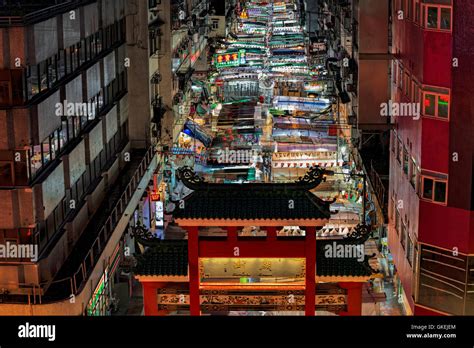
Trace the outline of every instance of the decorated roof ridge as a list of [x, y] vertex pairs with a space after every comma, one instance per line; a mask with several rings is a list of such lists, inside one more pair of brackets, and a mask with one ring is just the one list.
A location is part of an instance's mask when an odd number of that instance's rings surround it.
[[310, 190], [318, 186], [324, 179], [324, 175], [332, 173], [317, 167], [311, 168], [306, 175], [296, 182], [287, 184], [269, 183], [223, 184], [209, 183], [199, 176], [189, 167], [178, 168], [178, 176], [185, 186], [194, 191], [183, 198], [183, 205], [177, 204], [173, 212], [175, 219], [209, 219], [214, 220], [218, 219], [233, 220], [273, 220], [277, 219], [290, 220], [327, 220], [331, 217], [330, 205], [335, 201], [325, 201], [313, 194]]
[[[241, 190], [250, 190], [255, 191], [259, 190], [272, 191], [308, 191], [313, 189], [320, 185], [325, 179], [325, 175], [333, 175], [334, 171], [329, 171], [317, 166], [310, 167], [306, 174], [293, 183], [249, 183], [231, 184], [211, 183], [207, 182], [193, 171], [191, 167], [186, 166], [178, 169], [178, 177], [183, 183], [187, 187], [195, 191], [212, 190], [222, 190], [226, 191]], [[321, 203], [326, 201], [320, 199]]]
[[371, 234], [371, 230], [369, 226], [368, 226], [364, 223], [360, 223], [352, 229], [352, 231], [344, 237], [344, 240], [355, 243], [359, 243], [361, 244], [366, 242], [369, 238]]

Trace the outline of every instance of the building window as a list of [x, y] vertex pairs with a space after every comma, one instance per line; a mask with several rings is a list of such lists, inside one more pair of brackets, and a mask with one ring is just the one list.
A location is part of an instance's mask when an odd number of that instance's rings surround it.
[[57, 72], [57, 60], [58, 58], [56, 54], [54, 57], [50, 57], [47, 61], [47, 65], [48, 83], [48, 88], [49, 88], [54, 84], [56, 83], [58, 79]]
[[428, 29], [438, 30], [445, 31], [451, 31], [451, 11], [452, 13], [451, 7], [431, 5], [427, 5], [425, 8], [425, 27]]
[[401, 218], [399, 210], [395, 207], [395, 229], [398, 235], [399, 233], [400, 235], [400, 230]]
[[444, 119], [449, 119], [450, 109], [450, 98], [448, 94], [441, 94], [429, 92], [424, 92], [424, 98], [423, 113], [425, 116], [429, 116], [436, 117]]
[[399, 69], [398, 80], [399, 78], [399, 89], [403, 91], [404, 85], [404, 70], [401, 66]]
[[40, 145], [31, 146], [30, 155], [29, 161], [30, 160], [31, 175], [33, 178], [36, 174], [41, 168], [43, 164], [42, 153], [42, 146]]
[[158, 5], [161, 4], [161, 0], [149, 0], [149, 8], [154, 8]]
[[420, 0], [413, 0], [415, 1], [414, 6], [414, 19], [417, 24], [421, 24], [421, 20], [420, 15], [421, 11], [420, 6]]
[[60, 139], [59, 134], [60, 130], [59, 129], [55, 131], [54, 131], [52, 135], [51, 136], [51, 151], [53, 155], [53, 159], [58, 157], [58, 156], [60, 152]]
[[45, 165], [51, 161], [51, 152], [50, 137], [48, 137], [43, 141], [42, 145], [43, 163], [43, 165]]
[[451, 10], [452, 9], [443, 7], [444, 8], [440, 8], [440, 29], [443, 30], [451, 30]]
[[66, 75], [65, 54], [64, 50], [60, 50], [58, 54], [56, 56], [57, 69], [58, 79], [59, 81], [61, 79]]
[[402, 222], [401, 225], [402, 231], [401, 229], [400, 239], [401, 245], [404, 250], [406, 250], [406, 246], [407, 232], [407, 227], [405, 222]]
[[219, 21], [217, 20], [213, 20], [212, 25], [212, 29], [214, 30], [218, 30], [219, 26]]
[[391, 201], [391, 209], [389, 209], [389, 213], [390, 215], [389, 217], [390, 221], [393, 221], [395, 216], [395, 208], [396, 210], [395, 203], [395, 198], [392, 194]]
[[408, 177], [409, 163], [409, 156], [408, 151], [405, 147], [404, 149], [403, 152], [403, 171]]
[[31, 66], [27, 68], [27, 77], [28, 95], [28, 99], [30, 99], [36, 95], [40, 92], [39, 87], [39, 65], [35, 65], [37, 66]]
[[407, 72], [405, 72], [404, 76], [403, 89], [404, 95], [408, 97], [410, 96], [410, 80], [409, 73]]
[[152, 56], [156, 54], [160, 49], [161, 41], [160, 30], [158, 29], [156, 30], [151, 30], [149, 33], [149, 49], [150, 47], [149, 55]]
[[410, 265], [411, 266], [413, 267], [414, 249], [414, 245], [409, 235], [407, 235], [407, 244], [406, 253], [407, 259]]
[[397, 159], [400, 164], [402, 163], [403, 151], [403, 146], [402, 142], [400, 138], [398, 138], [397, 145]]
[[419, 171], [416, 164], [416, 162], [412, 157], [411, 161], [410, 176], [410, 183], [415, 190], [416, 192], [417, 188], [417, 185], [419, 173]]
[[427, 177], [422, 177], [422, 198], [428, 200], [439, 203], [446, 204], [447, 202], [447, 180], [443, 180]]
[[394, 60], [392, 63], [392, 82], [396, 87], [397, 82], [396, 80], [397, 68], [397, 64]]
[[396, 151], [396, 146], [398, 139], [395, 132], [392, 132], [391, 146], [391, 150], [395, 155]]
[[437, 7], [433, 7], [427, 6], [426, 11], [427, 15], [426, 26], [427, 28], [436, 29], [438, 28], [438, 9]]
[[419, 103], [420, 97], [419, 92], [420, 94], [420, 88], [418, 84], [413, 80], [412, 83], [412, 93], [411, 100], [416, 103]]

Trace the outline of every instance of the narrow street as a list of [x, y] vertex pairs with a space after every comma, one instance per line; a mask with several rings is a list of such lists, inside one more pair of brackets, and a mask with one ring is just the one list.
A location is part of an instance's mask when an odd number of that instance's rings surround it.
[[[322, 44], [313, 45], [307, 32], [306, 13], [302, 11], [298, 1], [284, 3], [249, 1], [242, 7], [237, 9], [239, 15], [226, 39], [214, 40], [208, 75], [192, 79], [193, 103], [189, 108], [190, 114], [174, 148], [170, 166], [172, 174], [180, 167], [188, 166], [207, 181], [217, 183], [249, 183], [253, 182], [282, 183], [294, 182], [305, 175], [310, 167], [319, 166], [326, 169], [332, 174], [312, 192], [323, 200], [335, 202], [331, 205], [332, 217], [327, 225], [317, 232], [317, 238], [342, 238], [353, 232], [355, 227], [362, 222], [370, 224], [376, 213], [366, 175], [358, 164], [357, 151], [352, 144], [350, 127], [335, 88], [327, 52]], [[394, 296], [388, 289], [384, 292], [383, 279], [372, 279], [372, 286], [365, 289], [363, 312], [368, 315], [380, 315], [380, 301], [385, 313], [400, 312], [398, 302], [388, 300]], [[190, 192], [173, 176], [170, 195], [173, 201], [180, 200]], [[369, 239], [365, 248], [375, 252], [370, 264], [375, 269], [381, 269], [378, 259], [386, 257], [379, 252], [377, 239]], [[296, 226], [285, 226], [278, 232], [278, 236], [304, 236], [305, 231]], [[256, 226], [239, 231], [239, 236], [258, 236], [264, 233]], [[167, 239], [182, 233], [174, 225], [166, 225], [164, 234]], [[199, 232], [203, 235], [215, 236], [225, 232], [210, 226]]]

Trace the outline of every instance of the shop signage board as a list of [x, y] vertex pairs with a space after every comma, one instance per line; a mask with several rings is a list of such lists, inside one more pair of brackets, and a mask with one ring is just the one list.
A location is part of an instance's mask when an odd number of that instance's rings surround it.
[[200, 261], [202, 278], [217, 278], [221, 279], [225, 278], [260, 277], [285, 278], [304, 278], [305, 272], [305, 259], [295, 258], [264, 258], [260, 259], [254, 258], [202, 258]]
[[[245, 63], [245, 50], [239, 50], [239, 52], [229, 52], [216, 54], [214, 57], [215, 66], [218, 68], [232, 67], [236, 67], [240, 65]], [[241, 61], [244, 60], [244, 62]]]
[[151, 201], [156, 202], [156, 201], [160, 201], [160, 197], [161, 198], [159, 193], [157, 192], [152, 192], [151, 191], [150, 196]]

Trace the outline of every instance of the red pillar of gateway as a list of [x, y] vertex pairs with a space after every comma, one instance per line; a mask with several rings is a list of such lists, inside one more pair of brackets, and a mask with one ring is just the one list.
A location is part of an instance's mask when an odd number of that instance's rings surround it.
[[362, 312], [362, 282], [342, 282], [338, 284], [342, 288], [347, 290], [347, 311], [339, 313], [342, 316], [361, 316]]
[[199, 244], [198, 229], [197, 225], [192, 227], [187, 227], [188, 235], [188, 253], [189, 275], [189, 287], [190, 309], [190, 316], [200, 316], [201, 312], [200, 307], [200, 285], [199, 262]]
[[315, 306], [316, 286], [315, 282], [316, 268], [316, 231], [315, 227], [308, 227], [306, 230], [305, 246], [306, 262], [305, 292], [305, 316], [315, 316]]
[[144, 306], [144, 316], [164, 316], [168, 314], [168, 311], [164, 310], [158, 310], [158, 296], [157, 291], [158, 289], [166, 287], [166, 283], [158, 282], [141, 282], [142, 287]]

